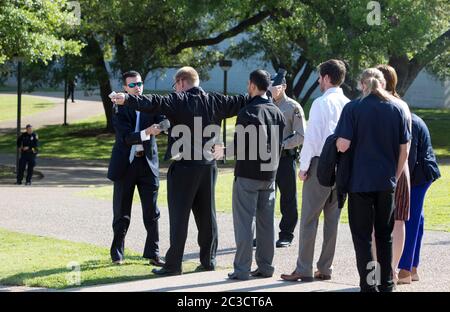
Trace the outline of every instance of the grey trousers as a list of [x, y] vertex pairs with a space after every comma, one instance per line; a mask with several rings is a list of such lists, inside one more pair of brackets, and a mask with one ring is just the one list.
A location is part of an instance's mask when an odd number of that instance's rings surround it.
[[237, 249], [234, 261], [234, 273], [243, 278], [248, 277], [251, 270], [253, 245], [253, 236], [254, 228], [253, 219], [256, 215], [256, 232], [257, 244], [255, 256], [259, 271], [264, 274], [271, 275], [275, 271], [272, 265], [275, 247], [275, 226], [274, 217], [275, 195], [275, 181], [263, 181], [244, 178], [236, 177], [233, 186], [232, 206], [235, 240]]
[[325, 187], [320, 184], [317, 177], [318, 156], [312, 159], [307, 180], [303, 183], [302, 196], [302, 201], [299, 236], [299, 252], [297, 262], [296, 272], [302, 276], [309, 277], [313, 277], [313, 267], [314, 249], [320, 214], [324, 212], [323, 241], [321, 254], [317, 264], [317, 269], [323, 274], [332, 275], [332, 264], [335, 252], [338, 228], [341, 210], [338, 208], [336, 187]]

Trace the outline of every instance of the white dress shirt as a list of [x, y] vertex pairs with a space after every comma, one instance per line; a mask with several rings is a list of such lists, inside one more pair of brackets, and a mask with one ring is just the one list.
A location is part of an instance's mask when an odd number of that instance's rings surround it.
[[324, 144], [329, 135], [333, 134], [344, 106], [350, 101], [343, 93], [342, 89], [339, 87], [331, 87], [322, 96], [314, 100], [310, 111], [309, 118], [300, 155], [300, 171], [308, 171], [313, 157], [320, 156]]
[[[131, 164], [134, 159], [136, 151], [137, 152], [144, 151], [144, 148], [142, 144], [137, 144], [132, 146], [129, 158], [130, 164]], [[140, 128], [140, 112], [138, 111], [136, 111], [136, 121], [135, 132], [138, 132]], [[145, 130], [141, 130], [140, 133], [141, 140], [144, 142], [145, 141], [150, 140], [151, 136], [146, 134]], [[148, 158], [147, 161], [149, 162]]]

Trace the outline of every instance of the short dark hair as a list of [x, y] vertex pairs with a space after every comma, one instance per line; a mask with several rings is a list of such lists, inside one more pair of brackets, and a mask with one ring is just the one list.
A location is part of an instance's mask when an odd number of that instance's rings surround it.
[[254, 84], [255, 84], [257, 88], [261, 91], [267, 91], [269, 86], [271, 82], [271, 78], [269, 73], [267, 71], [258, 69], [252, 72], [251, 72], [249, 80]]
[[126, 85], [126, 82], [127, 78], [141, 77], [142, 77], [139, 72], [135, 71], [128, 71], [122, 74], [123, 85]]
[[334, 86], [339, 86], [344, 82], [346, 74], [346, 67], [344, 62], [340, 60], [334, 59], [332, 59], [327, 61], [320, 64], [318, 69], [319, 69], [320, 76], [325, 77], [323, 76], [328, 75], [330, 79], [331, 84], [336, 85]]

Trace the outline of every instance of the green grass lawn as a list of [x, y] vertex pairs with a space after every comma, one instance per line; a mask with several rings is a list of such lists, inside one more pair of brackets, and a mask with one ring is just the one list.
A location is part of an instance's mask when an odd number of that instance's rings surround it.
[[[88, 160], [106, 160], [110, 158], [111, 149], [114, 142], [114, 135], [109, 133], [105, 132], [105, 117], [103, 115], [92, 118], [65, 126], [58, 125], [46, 126], [37, 130], [40, 140], [39, 157], [50, 157]], [[15, 153], [15, 134], [12, 133], [8, 134], [0, 135], [0, 152]]]
[[[125, 264], [121, 266], [112, 265], [110, 259], [108, 248], [99, 247], [89, 244], [72, 242], [45, 237], [11, 232], [0, 228], [0, 284], [34, 287], [42, 287], [58, 289], [121, 282], [152, 278], [156, 277], [151, 271], [152, 267], [138, 253], [126, 250], [127, 257]], [[183, 265], [183, 272], [189, 273], [194, 271], [198, 264], [186, 261]], [[78, 278], [77, 279], [77, 265], [80, 273]], [[80, 284], [76, 285], [79, 279]]]
[[[38, 112], [47, 110], [53, 107], [55, 103], [37, 98], [32, 96], [26, 95], [22, 95], [22, 116], [28, 116], [34, 114]], [[17, 118], [17, 96], [13, 94], [0, 94], [0, 121], [13, 120]]]
[[[114, 134], [106, 133], [104, 129], [106, 124], [105, 117], [103, 115], [74, 123], [65, 127], [58, 125], [44, 127], [37, 130], [41, 142], [40, 157], [50, 157], [89, 160], [107, 160], [110, 158], [111, 148], [114, 142]], [[424, 119], [430, 129], [433, 145], [438, 158], [450, 158], [450, 138], [447, 133], [450, 133], [450, 109], [417, 109], [413, 108], [412, 110]], [[0, 135], [0, 152], [9, 153], [15, 153], [15, 133]], [[227, 141], [229, 145], [233, 140], [233, 132], [236, 119], [232, 118], [227, 120]], [[158, 142], [160, 160], [162, 160], [167, 144], [166, 136], [160, 135]], [[308, 116], [311, 103], [309, 101], [304, 109], [306, 117]], [[0, 114], [2, 109], [0, 105]]]
[[14, 168], [13, 167], [3, 166], [5, 165], [0, 165], [0, 180], [5, 179], [15, 178], [16, 176], [14, 172]]
[[413, 108], [412, 112], [421, 117], [427, 125], [430, 131], [433, 148], [438, 158], [450, 158], [450, 109], [429, 109]]

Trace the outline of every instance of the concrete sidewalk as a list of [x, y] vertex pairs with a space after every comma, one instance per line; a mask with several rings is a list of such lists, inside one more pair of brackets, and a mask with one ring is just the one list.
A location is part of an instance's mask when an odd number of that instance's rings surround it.
[[[0, 227], [9, 230], [91, 244], [108, 248], [111, 244], [112, 234], [111, 224], [112, 218], [111, 201], [100, 200], [83, 197], [79, 194], [88, 188], [84, 187], [61, 187], [35, 186], [30, 188], [17, 186], [0, 186], [0, 210], [2, 214], [0, 221]], [[228, 269], [224, 271], [195, 273], [175, 277], [152, 279], [136, 282], [103, 286], [110, 291], [120, 290], [129, 288], [138, 291], [159, 291], [163, 289], [174, 291], [171, 287], [180, 287], [178, 291], [187, 291], [182, 287], [189, 288], [198, 284], [205, 284], [196, 288], [203, 290], [216, 289], [242, 291], [260, 287], [254, 290], [274, 291], [288, 289], [314, 291], [331, 288], [335, 291], [353, 290], [359, 283], [352, 240], [348, 224], [340, 224], [333, 274], [333, 280], [329, 283], [316, 282], [305, 285], [295, 283], [282, 285], [278, 281], [280, 274], [293, 272], [298, 250], [298, 235], [296, 235], [292, 246], [288, 248], [276, 249], [274, 263], [276, 271], [273, 279], [253, 280], [246, 282], [230, 282], [226, 280], [227, 274], [231, 270], [235, 252], [234, 232], [231, 214], [218, 213], [219, 239], [217, 258], [218, 267]], [[421, 262], [419, 270], [421, 281], [410, 285], [399, 286], [397, 291], [450, 291], [450, 269], [448, 265], [450, 258], [450, 232], [426, 231], [424, 236]], [[126, 247], [141, 253], [145, 242], [145, 230], [142, 220], [142, 211], [139, 204], [133, 204], [130, 228], [127, 236]], [[197, 229], [194, 220], [191, 216], [184, 257], [185, 261], [199, 262], [199, 250], [197, 242]], [[161, 217], [159, 222], [160, 234], [160, 248], [163, 256], [169, 245], [169, 221], [167, 209], [161, 206]], [[323, 234], [320, 224], [316, 244], [316, 262], [319, 255]], [[27, 206], [16, 199], [28, 197]], [[257, 266], [253, 262], [253, 269]]]
[[228, 280], [227, 275], [228, 271], [217, 271], [213, 272], [205, 272], [188, 274], [163, 278], [145, 280], [98, 286], [78, 288], [66, 290], [68, 292], [231, 292], [316, 292], [355, 292], [360, 290], [354, 285], [336, 282], [337, 281], [317, 281], [309, 283], [295, 282], [284, 282], [279, 277], [265, 278], [252, 278], [247, 281], [242, 281]]

